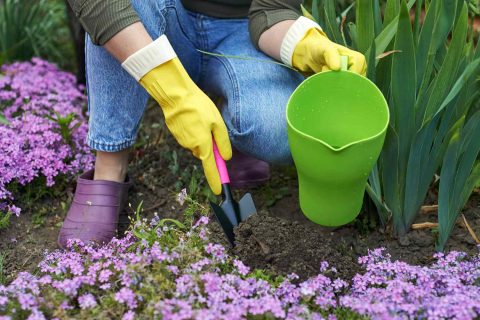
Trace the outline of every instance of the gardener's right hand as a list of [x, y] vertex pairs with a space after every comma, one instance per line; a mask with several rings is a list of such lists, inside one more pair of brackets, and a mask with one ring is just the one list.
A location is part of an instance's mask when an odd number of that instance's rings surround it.
[[193, 155], [201, 160], [207, 180], [213, 192], [217, 195], [221, 193], [221, 182], [214, 158], [212, 136], [214, 137], [221, 155], [226, 161], [232, 157], [232, 151], [226, 127], [218, 109], [208, 96], [199, 89], [189, 76], [164, 35], [151, 44], [130, 56], [122, 65], [130, 74], [136, 78], [139, 82], [160, 105], [164, 113], [167, 126], [180, 145], [192, 151]]
[[361, 53], [335, 43], [328, 39], [328, 38], [317, 23], [305, 17], [300, 17], [291, 25], [283, 39], [280, 51], [282, 61], [287, 65], [292, 66], [306, 75], [331, 70], [340, 70], [341, 66], [341, 56], [348, 57], [348, 70], [359, 74], [365, 76], [367, 70], [367, 66], [365, 58]]

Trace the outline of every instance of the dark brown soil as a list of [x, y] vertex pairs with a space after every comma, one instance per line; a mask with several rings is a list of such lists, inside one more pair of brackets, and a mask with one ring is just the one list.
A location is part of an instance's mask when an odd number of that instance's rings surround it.
[[[393, 239], [388, 231], [383, 233], [365, 215], [350, 225], [335, 229], [324, 228], [308, 221], [299, 210], [295, 170], [291, 168], [273, 168], [271, 181], [264, 187], [252, 191], [259, 213], [241, 225], [237, 230], [237, 246], [231, 251], [252, 267], [261, 268], [279, 274], [296, 273], [303, 278], [317, 274], [321, 261], [327, 261], [338, 270], [341, 277], [348, 279], [361, 270], [357, 263], [358, 257], [366, 254], [369, 248], [385, 247], [394, 258], [421, 265], [429, 263], [434, 253], [435, 233], [428, 229], [412, 231], [401, 239]], [[180, 186], [188, 186], [192, 171], [199, 175], [200, 165], [185, 151], [180, 149], [162, 127], [154, 124], [162, 120], [155, 108], [145, 122], [140, 139], [141, 143], [134, 154], [130, 174], [135, 182], [130, 198], [131, 206], [128, 210], [132, 213], [138, 204], [143, 201], [144, 214], [148, 218], [156, 212], [162, 217], [181, 218], [183, 208], [174, 200]], [[0, 231], [0, 251], [4, 257], [3, 275], [8, 283], [19, 271], [33, 271], [46, 250], [55, 250], [56, 236], [71, 199], [74, 184], [72, 181], [63, 192], [63, 196], [47, 198], [33, 208], [22, 213], [19, 218], [13, 218], [10, 227]], [[447, 246], [447, 250], [456, 250], [474, 253], [478, 252], [475, 243], [462, 223], [458, 223]], [[480, 196], [477, 192], [472, 197], [464, 213], [473, 229], [480, 235]], [[39, 208], [48, 208], [41, 223], [34, 223], [33, 217]], [[436, 212], [419, 216], [418, 222], [436, 222]], [[224, 239], [219, 226], [213, 223], [214, 239]], [[237, 197], [244, 191], [237, 191]]]
[[[268, 208], [262, 207], [258, 215], [252, 217], [237, 229], [237, 245], [234, 251], [244, 262], [253, 267], [265, 269], [282, 274], [293, 272], [304, 278], [317, 274], [321, 262], [326, 261], [336, 268], [340, 276], [346, 280], [362, 270], [357, 262], [359, 257], [367, 254], [368, 250], [380, 247], [385, 247], [395, 260], [401, 260], [412, 264], [423, 265], [430, 263], [435, 252], [435, 233], [432, 229], [414, 230], [410, 231], [406, 236], [396, 239], [391, 236], [391, 232], [382, 231], [379, 227], [371, 227], [364, 211], [353, 224], [338, 228], [328, 228], [317, 225], [309, 221], [301, 212], [298, 206], [296, 179], [289, 179], [282, 184], [277, 181], [269, 182], [278, 185], [287, 184], [291, 193], [280, 200], [272, 207]], [[475, 242], [459, 218], [445, 251], [457, 250], [473, 254], [478, 252]], [[480, 230], [480, 194], [476, 191], [469, 201], [463, 213], [470, 225], [478, 234]], [[420, 214], [416, 223], [437, 221], [436, 212], [425, 214]], [[262, 192], [255, 192], [257, 202], [262, 203]], [[277, 169], [272, 180], [276, 180], [283, 176]]]

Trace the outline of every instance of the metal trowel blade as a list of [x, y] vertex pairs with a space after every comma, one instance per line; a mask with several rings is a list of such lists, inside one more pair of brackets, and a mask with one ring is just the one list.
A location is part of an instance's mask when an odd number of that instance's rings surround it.
[[239, 210], [240, 216], [241, 221], [245, 221], [246, 219], [252, 215], [257, 213], [257, 211], [252, 197], [250, 193], [247, 193], [242, 197], [238, 203]]
[[234, 211], [230, 210], [225, 210], [220, 206], [212, 202], [210, 202], [211, 207], [219, 224], [220, 224], [231, 245], [234, 246], [234, 227], [239, 224], [236, 218]]

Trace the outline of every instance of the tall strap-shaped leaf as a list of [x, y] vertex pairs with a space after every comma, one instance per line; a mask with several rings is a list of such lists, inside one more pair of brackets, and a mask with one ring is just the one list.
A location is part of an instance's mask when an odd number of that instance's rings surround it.
[[451, 229], [453, 229], [453, 225], [452, 220], [456, 220], [457, 213], [451, 213], [450, 195], [451, 191], [450, 186], [453, 186], [455, 177], [456, 165], [460, 147], [460, 135], [458, 132], [450, 142], [444, 159], [440, 176], [440, 185], [438, 198], [439, 212], [438, 210], [439, 228], [440, 234], [437, 248], [443, 249], [447, 239], [446, 235], [451, 233]]
[[417, 50], [416, 58], [418, 67], [417, 80], [418, 85], [420, 86], [424, 77], [427, 63], [427, 58], [428, 54], [431, 44], [431, 39], [433, 34], [433, 30], [435, 25], [438, 8], [441, 4], [441, 0], [436, 0], [433, 5], [429, 6], [426, 10], [426, 14], [423, 25], [420, 32]]
[[372, 0], [373, 2], [373, 9], [374, 29], [374, 33], [375, 37], [379, 35], [382, 29], [382, 14], [381, 12], [379, 0]]
[[400, 4], [399, 0], [387, 0], [387, 2], [385, 8], [384, 15], [383, 28], [384, 28], [389, 24], [397, 17], [398, 17], [400, 9]]
[[460, 16], [456, 24], [447, 54], [437, 76], [432, 84], [433, 86], [432, 94], [429, 98], [426, 106], [422, 124], [424, 124], [430, 120], [440, 107], [442, 102], [447, 96], [450, 91], [451, 86], [453, 85], [457, 78], [458, 67], [463, 57], [465, 47], [465, 43], [467, 35], [468, 21], [468, 11], [466, 5], [464, 5]]
[[448, 94], [438, 108], [435, 114], [436, 115], [442, 111], [461, 91], [464, 87], [468, 85], [473, 80], [475, 83], [476, 79], [472, 79], [472, 77], [477, 76], [479, 71], [480, 63], [480, 58], [477, 59], [468, 64], [463, 72], [451, 88]]
[[373, 0], [357, 0], [356, 5], [356, 22], [357, 30], [359, 37], [357, 38], [358, 50], [364, 54], [370, 47], [372, 43], [375, 38], [374, 19]]
[[439, 239], [437, 248], [442, 251], [452, 230], [460, 211], [468, 199], [475, 185], [476, 180], [480, 175], [480, 166], [477, 160], [480, 150], [480, 118], [480, 111], [477, 111], [468, 121], [461, 133], [454, 136], [450, 142], [448, 149], [445, 156], [440, 177], [439, 204]]
[[340, 28], [337, 19], [335, 9], [335, 5], [334, 0], [325, 0], [324, 3], [323, 9], [325, 20], [325, 26], [332, 40], [337, 43], [345, 45], [344, 40], [340, 32]]
[[[415, 120], [415, 110], [414, 108], [416, 96], [415, 74], [415, 53], [413, 39], [413, 34], [410, 19], [409, 11], [405, 1], [403, 0], [401, 4], [401, 9], [399, 17], [398, 30], [395, 39], [394, 50], [400, 51], [393, 56], [392, 61], [391, 96], [392, 96], [392, 109], [395, 116], [393, 126], [398, 135], [398, 166], [399, 176], [398, 180], [399, 188], [399, 192], [397, 196], [402, 204], [404, 201], [404, 196], [407, 167], [411, 145], [416, 131], [414, 126]], [[407, 230], [398, 230], [404, 232]], [[403, 224], [405, 227], [405, 220]]]
[[374, 54], [374, 50], [373, 49], [370, 53], [370, 54], [371, 55], [366, 57], [367, 61], [367, 76], [372, 82], [376, 83], [376, 65], [375, 67], [376, 58]]
[[383, 150], [380, 159], [380, 166], [382, 177], [384, 198], [386, 204], [391, 211], [394, 225], [394, 229], [396, 233], [403, 233], [407, 231], [403, 221], [403, 207], [400, 195], [404, 193], [400, 184], [399, 157], [399, 138], [393, 127], [389, 125]]
[[[378, 56], [383, 53], [384, 53], [386, 49], [392, 41], [395, 36], [397, 32], [398, 16], [386, 26], [384, 28], [380, 34], [375, 38], [376, 56]], [[409, 0], [407, 5], [408, 9], [412, 9], [411, 8], [416, 1], [417, 0]], [[369, 52], [371, 49], [370, 47], [364, 55], [369, 56]], [[358, 33], [358, 37], [360, 37], [361, 33]], [[378, 64], [378, 59], [377, 62]]]
[[[391, 66], [392, 58], [393, 54], [391, 54], [375, 61], [376, 65], [375, 72], [376, 84], [381, 90], [385, 97], [388, 97], [390, 92]], [[400, 12], [400, 0], [387, 0], [384, 16], [384, 27], [391, 23], [396, 17], [398, 22], [398, 16]], [[376, 41], [374, 41], [371, 47], [367, 53], [369, 53], [369, 57], [372, 53], [376, 53]], [[384, 49], [390, 52], [393, 48], [393, 43], [391, 43]], [[372, 65], [370, 61], [368, 67], [371, 68]]]
[[318, 19], [317, 21], [315, 17], [313, 17], [313, 16], [302, 4], [301, 7], [302, 15], [318, 23]]
[[457, 0], [443, 0], [439, 2], [440, 4], [437, 15], [438, 14], [434, 28], [432, 36], [432, 41], [431, 45], [430, 52], [436, 52], [437, 48], [443, 45], [447, 37], [450, 33], [455, 20], [457, 8], [457, 4], [462, 2]]
[[380, 192], [375, 191], [371, 185], [367, 183], [366, 190], [371, 199], [376, 207], [380, 218], [380, 221], [383, 227], [387, 225], [389, 220], [391, 216], [391, 212], [389, 208], [388, 208], [383, 200]]
[[415, 14], [414, 23], [414, 35], [415, 43], [418, 43], [419, 33], [420, 33], [421, 17], [423, 13], [423, 0], [418, 0], [416, 4]]
[[[475, 49], [474, 55], [474, 59], [479, 58], [480, 58], [480, 47], [478, 46], [473, 47], [475, 48], [474, 51]], [[479, 43], [480, 41], [480, 33], [477, 38], [476, 44], [477, 43]]]
[[349, 34], [351, 41], [351, 46], [353, 49], [358, 51], [358, 35], [357, 31], [356, 26], [354, 23], [350, 22], [347, 25], [348, 34]]
[[440, 47], [445, 41], [452, 28], [455, 17], [456, 7], [457, 0], [434, 0], [428, 9], [422, 29], [419, 38], [416, 58], [417, 62], [417, 89], [423, 88], [424, 91], [427, 88], [431, 78], [432, 71], [434, 70], [433, 65], [436, 53]]
[[319, 5], [318, 0], [312, 0], [312, 15], [316, 21], [320, 22], [320, 17], [321, 19], [319, 12]]
[[405, 225], [409, 228], [424, 201], [430, 184], [438, 167], [434, 161], [428, 161], [431, 156], [431, 151], [437, 131], [437, 125], [439, 119], [435, 119], [427, 126], [417, 133], [412, 143], [407, 166], [405, 186], [404, 209]]

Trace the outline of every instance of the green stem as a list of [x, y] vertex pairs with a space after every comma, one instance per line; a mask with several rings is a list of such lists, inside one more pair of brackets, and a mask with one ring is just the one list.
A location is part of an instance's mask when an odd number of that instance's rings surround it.
[[243, 60], [248, 60], [260, 62], [265, 63], [269, 63], [278, 65], [284, 67], [288, 68], [294, 71], [299, 72], [298, 70], [283, 63], [272, 60], [254, 58], [246, 56], [226, 55], [215, 53], [205, 51], [197, 49], [198, 52], [208, 55], [219, 57], [236, 59]]

